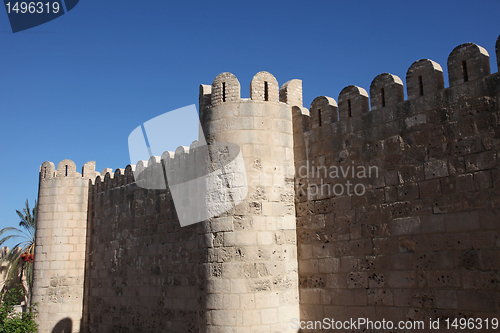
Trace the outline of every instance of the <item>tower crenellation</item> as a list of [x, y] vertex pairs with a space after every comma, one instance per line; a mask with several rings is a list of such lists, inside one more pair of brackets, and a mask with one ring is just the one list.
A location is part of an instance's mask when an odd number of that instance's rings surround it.
[[212, 84], [211, 95], [211, 105], [216, 106], [222, 103], [229, 102], [236, 102], [240, 100], [240, 95], [241, 91], [240, 84], [236, 76], [231, 73], [226, 72], [218, 75], [214, 80]]
[[449, 82], [450, 87], [471, 81], [474, 81], [490, 74], [489, 54], [484, 48], [473, 43], [465, 43], [456, 47], [450, 54], [447, 61]]
[[397, 76], [389, 73], [382, 73], [377, 76], [372, 82], [370, 86], [370, 99], [371, 111], [373, 111], [386, 107], [394, 105], [404, 100], [404, 94], [403, 83], [401, 79]]
[[283, 85], [280, 89], [280, 101], [289, 105], [294, 106], [303, 107], [302, 84], [302, 80], [297, 79], [293, 79], [283, 84]]
[[254, 76], [250, 84], [250, 99], [254, 101], [262, 101], [279, 102], [279, 87], [278, 82], [275, 77], [271, 74], [265, 71], [261, 71]]

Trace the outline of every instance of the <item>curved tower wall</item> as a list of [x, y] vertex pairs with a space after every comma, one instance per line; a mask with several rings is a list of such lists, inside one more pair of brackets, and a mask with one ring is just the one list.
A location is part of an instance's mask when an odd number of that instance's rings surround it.
[[214, 80], [211, 91], [211, 104], [201, 111], [201, 121], [208, 144], [227, 142], [238, 144], [244, 159], [248, 188], [248, 196], [231, 211], [203, 223], [204, 229], [205, 249], [208, 259], [203, 269], [206, 288], [202, 304], [203, 324], [206, 332], [226, 332], [237, 327], [239, 332], [297, 332], [291, 329], [292, 318], [299, 318], [299, 305], [294, 194], [294, 168], [291, 106], [278, 101], [279, 89], [276, 79], [268, 72], [260, 72], [253, 78], [251, 86], [251, 99], [239, 99], [239, 81], [231, 73], [223, 73]]
[[40, 173], [34, 269], [34, 277], [32, 297], [32, 303], [37, 304], [39, 313], [37, 319], [40, 333], [51, 333], [56, 326], [62, 328], [66, 332], [80, 332], [80, 324], [82, 316], [83, 304], [84, 279], [88, 192], [89, 180], [95, 177], [95, 162], [87, 162], [83, 168], [82, 174], [78, 173], [74, 162], [70, 160], [62, 160], [56, 169], [52, 162], [44, 162], [40, 169]]

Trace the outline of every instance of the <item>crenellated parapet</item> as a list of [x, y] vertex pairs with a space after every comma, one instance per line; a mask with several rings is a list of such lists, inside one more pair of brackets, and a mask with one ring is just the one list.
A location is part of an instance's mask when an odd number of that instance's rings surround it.
[[99, 173], [95, 173], [95, 161], [90, 161], [86, 163], [82, 168], [82, 172], [78, 173], [76, 170], [76, 164], [72, 160], [66, 159], [60, 162], [56, 169], [55, 164], [49, 161], [45, 161], [40, 167], [40, 176], [41, 180], [46, 180], [51, 179], [56, 177], [61, 178], [67, 177], [74, 178], [82, 177], [86, 179], [94, 179]]
[[[134, 165], [129, 165], [124, 169], [117, 169], [113, 172], [111, 168], [106, 168], [97, 176], [90, 189], [90, 193], [98, 200], [99, 196], [113, 195], [112, 192], [121, 189], [128, 188], [127, 191], [136, 188], [151, 190], [167, 190], [167, 194], [172, 196], [176, 205], [179, 221], [182, 226], [195, 223], [206, 219], [228, 209], [241, 200], [246, 194], [244, 181], [237, 179], [238, 169], [233, 167], [239, 151], [228, 143], [208, 146], [195, 139], [190, 146], [179, 146], [174, 152], [168, 151], [163, 152], [161, 156], [152, 156], [147, 160], [140, 160]], [[206, 197], [216, 195], [217, 190], [228, 186], [228, 181], [232, 187], [218, 194], [219, 202], [206, 201]], [[221, 150], [223, 155], [218, 155]]]
[[279, 87], [278, 82], [275, 77], [271, 74], [265, 71], [261, 71], [254, 76], [250, 84], [250, 99], [256, 101], [264, 101], [279, 102]]
[[103, 169], [102, 172], [95, 172], [96, 176], [93, 182], [95, 193], [106, 191], [132, 184], [136, 184], [142, 188], [164, 190], [169, 186], [164, 171], [173, 174], [182, 175], [183, 178], [172, 178], [171, 181], [181, 182], [201, 176], [205, 174], [207, 170], [202, 170], [200, 159], [205, 156], [200, 153], [200, 149], [198, 149], [201, 145], [199, 141], [195, 139], [189, 147], [185, 146], [179, 146], [174, 152], [170, 151], [163, 152], [161, 156], [152, 156], [147, 160], [140, 160], [134, 165], [128, 165], [124, 168], [119, 168], [114, 171], [110, 168]]
[[285, 83], [280, 89], [280, 101], [289, 105], [294, 106], [302, 107], [303, 105], [302, 82], [303, 81], [298, 79], [294, 79]]
[[[338, 96], [338, 106], [334, 98], [326, 96], [320, 96], [313, 100], [310, 107], [310, 120], [301, 122], [309, 124], [304, 129], [310, 130], [339, 121], [346, 121], [351, 118], [357, 118], [367, 113], [393, 107], [405, 101], [403, 81], [397, 76], [389, 73], [383, 73], [374, 78], [370, 86], [369, 95], [365, 89], [352, 85], [345, 87]], [[449, 88], [445, 88], [442, 66], [429, 59], [422, 59], [415, 62], [410, 66], [406, 74], [407, 101], [412, 101], [442, 93], [447, 89], [478, 80], [490, 75], [489, 55], [485, 49], [473, 43], [465, 43], [458, 46], [450, 53], [447, 64], [449, 83]], [[281, 102], [291, 106], [302, 107], [302, 81], [296, 79], [286, 82], [280, 89], [275, 77], [266, 71], [256, 73], [250, 85], [250, 101]], [[234, 75], [226, 72], [217, 76], [211, 85], [200, 85], [200, 112], [208, 107], [234, 102], [243, 101], [240, 96], [240, 83]], [[386, 118], [379, 120], [375, 115], [371, 118], [370, 123], [385, 122]], [[496, 44], [497, 63], [499, 60], [500, 36]]]
[[[296, 79], [288, 81], [280, 88], [277, 80], [273, 75], [265, 71], [261, 71], [254, 76], [250, 84], [250, 101], [276, 103], [281, 102], [289, 105], [302, 107], [302, 81]], [[234, 74], [226, 72], [220, 74], [216, 77], [211, 85], [200, 85], [199, 96], [199, 103], [200, 115], [207, 108], [230, 103], [240, 102], [247, 99], [241, 99], [241, 88], [240, 83]]]
[[[445, 87], [442, 67], [437, 63], [428, 59], [422, 59], [415, 62], [410, 66], [406, 74], [407, 101], [405, 101], [403, 81], [396, 75], [388, 73], [383, 73], [374, 78], [370, 86], [369, 96], [365, 89], [352, 85], [345, 87], [338, 96], [338, 104], [332, 97], [320, 96], [314, 99], [310, 107], [310, 115], [308, 120], [302, 119], [301, 123], [308, 124], [303, 131], [310, 131], [326, 125], [333, 126], [330, 132], [333, 136], [339, 129], [343, 131], [353, 131], [378, 125], [403, 116], [399, 110], [403, 108], [411, 110], [425, 98], [426, 103], [442, 101], [445, 97], [449, 103], [456, 102], [466, 90], [468, 98], [479, 97], [493, 93], [498, 89], [497, 83], [499, 74], [490, 75], [489, 55], [485, 49], [473, 43], [466, 43], [458, 46], [450, 53], [447, 63], [449, 87]], [[499, 61], [500, 35], [496, 45], [497, 62]], [[324, 139], [324, 135], [315, 135], [312, 140]], [[281, 101], [287, 101], [286, 95], [283, 91]], [[484, 84], [476, 83], [482, 79], [487, 79]]]

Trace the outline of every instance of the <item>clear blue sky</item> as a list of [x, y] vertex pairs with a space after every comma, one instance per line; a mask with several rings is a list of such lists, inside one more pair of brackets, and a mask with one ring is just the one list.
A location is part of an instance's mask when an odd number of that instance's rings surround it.
[[[1, 156], [0, 227], [17, 226], [19, 221], [14, 210], [22, 208], [27, 198], [32, 206], [37, 197], [39, 165], [47, 160], [56, 163], [66, 158], [74, 160], [79, 170], [86, 161], [96, 160], [98, 172], [105, 168], [124, 168], [129, 162], [127, 139], [131, 131], [142, 123], [165, 112], [198, 102], [198, 84], [210, 84], [218, 73], [229, 71], [238, 77], [242, 86], [242, 97], [249, 98], [249, 84], [253, 75], [262, 70], [271, 72], [281, 84], [293, 78], [303, 79], [304, 104], [307, 108], [316, 96], [325, 95], [336, 99], [344, 86], [354, 84], [369, 90], [370, 83], [376, 75], [387, 71], [404, 79], [408, 68], [414, 61], [424, 58], [432, 59], [442, 65], [447, 81], [446, 60], [453, 48], [464, 42], [474, 42], [485, 48], [490, 54], [492, 72], [497, 72], [494, 44], [500, 32], [500, 0], [452, 1], [244, 1], [96, 1], [82, 0], [72, 11], [55, 20], [35, 28], [15, 34], [11, 32], [6, 12], [0, 8], [0, 54]], [[195, 138], [186, 138], [187, 145]], [[179, 135], [184, 134], [180, 125]]]

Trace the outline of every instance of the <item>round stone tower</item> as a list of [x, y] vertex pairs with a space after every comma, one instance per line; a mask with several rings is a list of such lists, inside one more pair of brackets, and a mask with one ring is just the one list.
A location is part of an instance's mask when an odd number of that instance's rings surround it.
[[[205, 292], [202, 300], [201, 325], [206, 332], [296, 332], [292, 327], [292, 320], [299, 318], [299, 305], [294, 194], [294, 170], [292, 108], [290, 101], [301, 101], [301, 87], [299, 79], [293, 84], [285, 84], [281, 92], [276, 79], [270, 73], [260, 72], [254, 76], [250, 86], [250, 99], [240, 99], [240, 83], [232, 73], [223, 73], [217, 76], [211, 86], [201, 85], [200, 90], [200, 117], [207, 144], [219, 147], [225, 142], [238, 145], [243, 157], [248, 195], [231, 210], [202, 224], [203, 250], [207, 258], [202, 274], [205, 279]], [[295, 91], [287, 91], [288, 87], [294, 87]]]
[[56, 169], [52, 162], [44, 162], [40, 168], [40, 174], [35, 248], [34, 275], [32, 298], [32, 303], [37, 304], [39, 313], [37, 319], [40, 333], [50, 333], [56, 330], [67, 332], [80, 332], [80, 326], [82, 317], [87, 226], [87, 209], [89, 180], [96, 178], [95, 162], [89, 162], [84, 165], [81, 174], [77, 172], [75, 163], [70, 160], [62, 160]]

